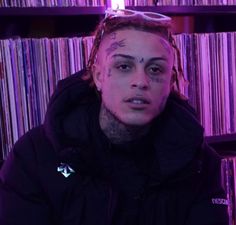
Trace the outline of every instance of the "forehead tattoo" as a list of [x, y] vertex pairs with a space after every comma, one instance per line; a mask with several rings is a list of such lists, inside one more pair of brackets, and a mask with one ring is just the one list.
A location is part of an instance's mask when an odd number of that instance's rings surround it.
[[144, 62], [144, 58], [141, 58], [139, 61], [139, 63], [143, 63]]
[[106, 50], [107, 56], [117, 49], [121, 47], [125, 47], [125, 39], [121, 39], [123, 40], [112, 42], [111, 44]]

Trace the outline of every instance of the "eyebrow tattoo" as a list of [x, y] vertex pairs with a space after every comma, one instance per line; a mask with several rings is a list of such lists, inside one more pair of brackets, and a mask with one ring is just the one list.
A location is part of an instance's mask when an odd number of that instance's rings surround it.
[[109, 48], [106, 49], [107, 56], [114, 51], [120, 47], [125, 47], [125, 42], [124, 44], [125, 39], [118, 41], [112, 43]]

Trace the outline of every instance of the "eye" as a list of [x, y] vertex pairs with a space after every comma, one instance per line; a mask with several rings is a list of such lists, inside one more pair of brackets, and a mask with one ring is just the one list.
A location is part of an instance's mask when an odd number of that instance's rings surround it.
[[131, 70], [131, 66], [128, 64], [119, 64], [115, 67], [119, 70], [125, 72], [127, 72]]
[[158, 65], [151, 65], [147, 67], [147, 70], [148, 74], [153, 75], [157, 75], [162, 73], [163, 72], [162, 68]]

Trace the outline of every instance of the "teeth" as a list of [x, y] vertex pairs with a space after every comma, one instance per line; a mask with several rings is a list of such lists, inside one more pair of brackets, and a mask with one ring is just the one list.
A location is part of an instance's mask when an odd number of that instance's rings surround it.
[[137, 104], [144, 104], [144, 101], [140, 100], [132, 99], [134, 100], [131, 100], [132, 103]]

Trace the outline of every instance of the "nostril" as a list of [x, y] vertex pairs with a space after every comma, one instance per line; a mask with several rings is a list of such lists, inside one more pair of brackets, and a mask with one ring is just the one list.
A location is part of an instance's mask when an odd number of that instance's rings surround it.
[[131, 84], [132, 89], [133, 88], [146, 89], [148, 88], [148, 84], [142, 83], [135, 83]]

